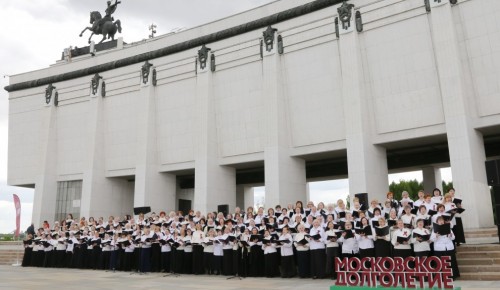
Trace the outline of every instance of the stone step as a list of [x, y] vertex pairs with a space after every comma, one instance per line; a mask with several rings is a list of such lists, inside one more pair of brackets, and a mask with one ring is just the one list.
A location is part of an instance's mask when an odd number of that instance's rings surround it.
[[482, 237], [478, 238], [469, 238], [466, 240], [466, 244], [463, 245], [475, 245], [490, 244], [494, 244], [499, 242], [499, 238], [497, 237]]
[[491, 252], [500, 251], [500, 244], [489, 244], [473, 245], [469, 245], [465, 244], [458, 247], [457, 248], [457, 252], [463, 253], [466, 252], [477, 252], [486, 251]]
[[459, 266], [464, 265], [478, 265], [476, 266], [485, 265], [500, 265], [500, 257], [499, 259], [485, 258], [459, 258], [457, 262]]
[[481, 229], [471, 230], [467, 230], [465, 233], [465, 238], [477, 238], [494, 237], [498, 237], [498, 229], [496, 228], [488, 228], [486, 229]]
[[500, 265], [484, 265], [480, 266], [476, 265], [464, 265], [459, 263], [460, 274], [461, 273], [474, 273], [491, 272], [495, 272], [500, 273]]
[[465, 273], [461, 274], [460, 280], [479, 281], [500, 281], [500, 272], [482, 272], [480, 273]]
[[498, 237], [498, 234], [496, 233], [477, 233], [472, 234], [470, 233], [466, 233], [465, 236], [466, 240], [472, 238], [490, 238]]
[[460, 261], [461, 258], [500, 258], [500, 252], [487, 252], [483, 251], [479, 252], [480, 251], [476, 252], [458, 252], [457, 255], [457, 259]]
[[498, 227], [490, 227], [486, 228], [471, 229], [467, 229], [466, 228], [465, 233], [479, 233], [490, 232], [494, 232], [496, 233], [498, 229], [496, 228]]

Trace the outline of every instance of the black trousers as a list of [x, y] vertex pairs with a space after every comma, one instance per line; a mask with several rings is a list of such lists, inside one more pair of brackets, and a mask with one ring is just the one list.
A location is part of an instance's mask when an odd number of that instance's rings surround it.
[[161, 270], [168, 273], [169, 271], [170, 273], [171, 252], [161, 252]]
[[24, 253], [22, 261], [22, 267], [26, 267], [31, 265], [32, 254], [33, 252], [33, 248], [29, 247], [26, 247]]
[[455, 279], [461, 276], [460, 275], [460, 274], [456, 258], [455, 251], [456, 250], [451, 250], [447, 251], [434, 251], [434, 255], [438, 257], [445, 256], [450, 256], [451, 258], [452, 274], [452, 278]]
[[233, 265], [233, 250], [231, 249], [224, 249], [223, 252], [223, 262], [222, 274], [227, 276], [232, 275]]
[[326, 265], [325, 274], [332, 278], [336, 278], [335, 259], [335, 258], [339, 257], [340, 251], [339, 252], [339, 247], [327, 247], [326, 250]]
[[310, 276], [310, 255], [309, 251], [297, 251], [298, 274], [300, 278], [306, 278]]
[[184, 254], [183, 269], [183, 273], [188, 274], [192, 274], [193, 272], [193, 253], [191, 252], [185, 252]]
[[193, 274], [200, 275], [200, 274], [204, 274], [203, 252], [203, 246], [201, 245], [194, 245], [193, 248], [193, 254], [192, 264]]
[[324, 278], [325, 274], [326, 257], [325, 248], [321, 249], [310, 250], [311, 275], [314, 278], [320, 278], [320, 279]]
[[284, 278], [291, 278], [295, 276], [295, 267], [294, 256], [292, 255], [288, 256], [281, 256], [281, 277]]
[[142, 273], [151, 272], [151, 248], [142, 248], [141, 251], [141, 259], [140, 270]]
[[219, 275], [222, 274], [222, 268], [223, 256], [213, 255], [212, 258], [213, 258], [212, 263], [212, 269], [214, 272], [215, 273]]
[[272, 253], [264, 254], [264, 272], [266, 277], [271, 278], [276, 277], [278, 274], [278, 261], [277, 263], [278, 254], [279, 253], [276, 252]]
[[203, 255], [203, 261], [204, 269], [208, 274], [212, 274], [213, 272], [212, 263], [213, 265], [213, 252], [204, 252]]
[[134, 258], [134, 252], [125, 252], [125, 256], [123, 266], [123, 270], [126, 271], [130, 271], [135, 268]]

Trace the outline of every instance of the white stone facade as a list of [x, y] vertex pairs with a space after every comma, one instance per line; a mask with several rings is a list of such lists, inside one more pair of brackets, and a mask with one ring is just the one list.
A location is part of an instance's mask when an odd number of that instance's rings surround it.
[[[206, 68], [201, 70], [195, 56], [201, 47], [149, 60], [157, 74], [157, 86], [152, 85], [152, 72], [146, 84], [142, 82], [141, 63], [99, 73], [106, 85], [106, 95], [93, 94], [90, 85], [92, 75], [55, 83], [59, 104], [45, 104], [45, 85], [10, 92], [8, 184], [35, 187], [34, 221], [52, 220], [55, 210], [57, 181], [83, 180], [81, 216], [131, 213], [132, 206], [152, 206], [153, 210], [174, 210], [180, 198], [193, 200], [194, 210], [215, 210], [218, 204], [228, 204], [230, 208], [252, 201], [244, 195], [253, 192], [246, 186], [236, 184], [236, 169], [245, 164], [263, 164], [265, 172], [266, 205], [286, 204], [307, 198], [305, 157], [324, 154], [347, 157], [350, 193], [368, 192], [371, 197], [382, 198], [388, 190], [386, 149], [395, 144], [411, 144], [413, 140], [445, 139], [448, 143], [454, 187], [465, 200], [467, 228], [493, 226], [490, 197], [485, 175], [484, 163], [486, 159], [482, 131], [500, 128], [500, 0], [486, 0], [430, 1], [431, 12], [426, 12], [424, 0], [350, 0], [354, 6], [350, 29], [344, 30], [340, 22], [339, 39], [334, 28], [339, 4], [272, 25], [283, 39], [284, 53], [279, 54], [276, 39], [272, 50], [259, 53], [264, 28], [205, 45], [211, 49]], [[253, 10], [175, 34], [162, 36], [140, 43], [60, 62], [48, 68], [10, 77], [11, 84], [62, 74], [155, 50], [252, 21], [313, 1], [287, 0], [272, 3]], [[196, 174], [194, 192], [177, 188], [176, 175], [187, 172]], [[356, 10], [362, 14], [363, 32], [357, 32], [354, 17]], [[210, 54], [216, 56], [216, 71], [210, 69]], [[433, 163], [424, 172], [432, 177]]]

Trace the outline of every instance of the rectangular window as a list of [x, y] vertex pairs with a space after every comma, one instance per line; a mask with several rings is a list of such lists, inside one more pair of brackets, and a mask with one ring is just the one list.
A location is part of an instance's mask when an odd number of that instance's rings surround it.
[[72, 214], [74, 219], [80, 219], [80, 201], [82, 193], [82, 180], [77, 181], [66, 181], [58, 183], [58, 188], [56, 202], [56, 207], [55, 220], [60, 221], [66, 219], [67, 214]]

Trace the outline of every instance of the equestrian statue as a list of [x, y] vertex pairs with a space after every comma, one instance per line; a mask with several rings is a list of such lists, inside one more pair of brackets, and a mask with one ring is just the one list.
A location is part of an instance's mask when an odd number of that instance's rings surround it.
[[114, 21], [112, 15], [116, 10], [117, 6], [122, 2], [116, 0], [113, 5], [111, 1], [107, 1], [107, 6], [104, 17], [101, 16], [100, 12], [96, 11], [90, 12], [90, 24], [92, 24], [92, 27], [87, 27], [80, 33], [80, 37], [82, 37], [84, 32], [89, 29], [92, 33], [89, 38], [88, 43], [91, 44], [91, 39], [94, 34], [99, 35], [103, 35], [102, 40], [98, 43], [102, 43], [106, 38], [114, 40], [114, 36], [117, 32], [121, 33], [122, 29], [120, 20]]

